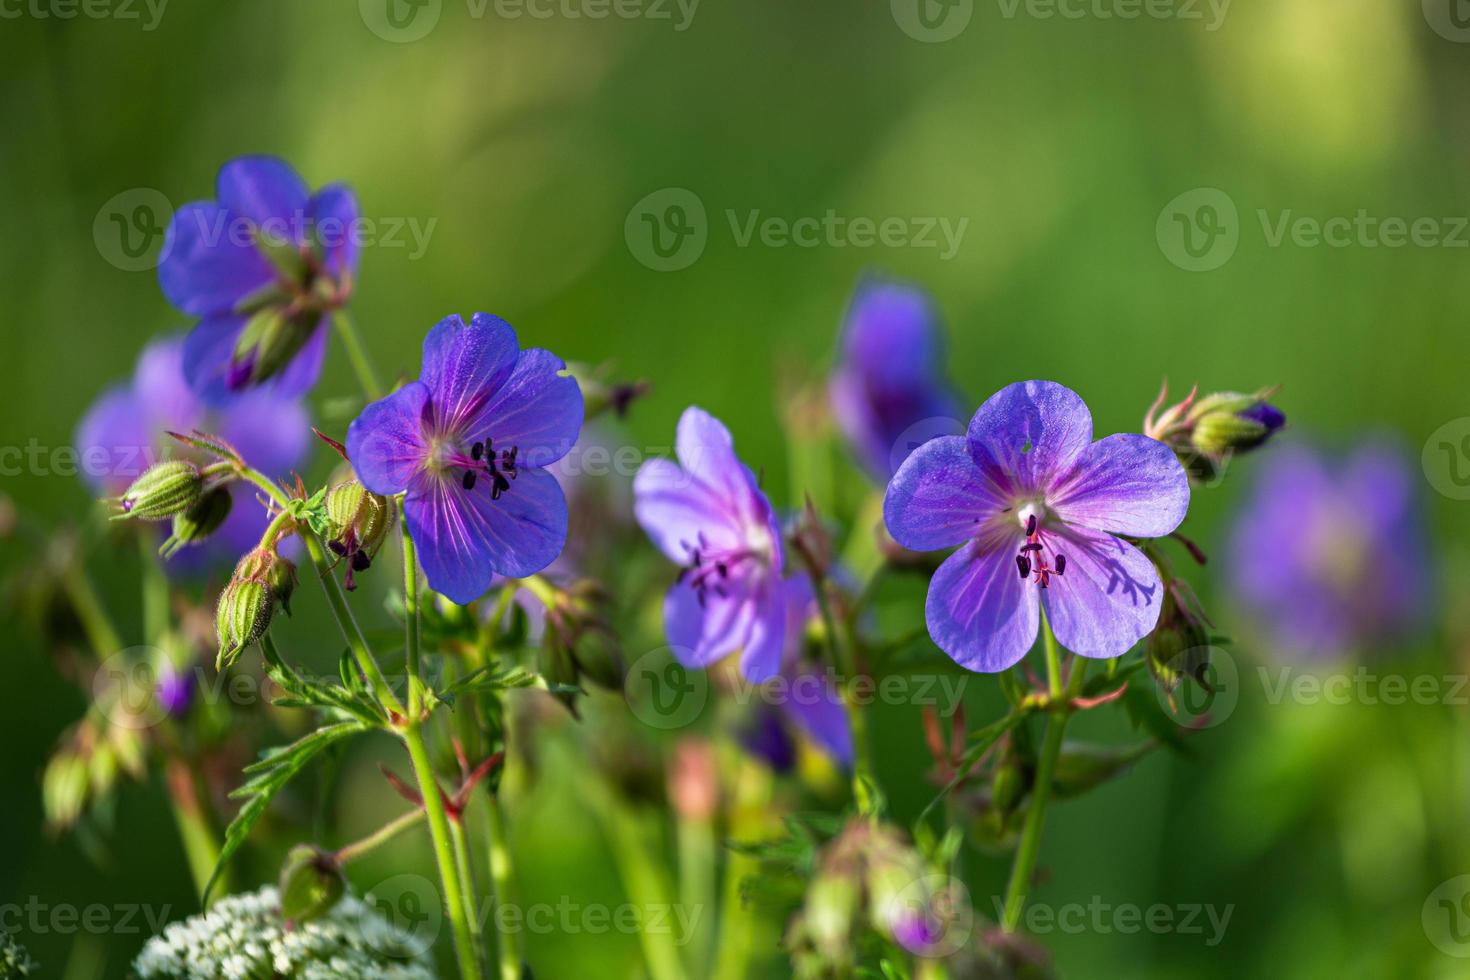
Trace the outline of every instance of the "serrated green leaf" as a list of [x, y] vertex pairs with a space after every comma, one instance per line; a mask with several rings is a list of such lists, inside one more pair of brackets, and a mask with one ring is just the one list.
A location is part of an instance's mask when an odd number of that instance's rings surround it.
[[201, 904], [207, 906], [209, 894], [223, 869], [239, 848], [276, 794], [318, 754], [333, 744], [358, 733], [372, 730], [372, 726], [353, 721], [347, 721], [321, 728], [286, 746], [266, 750], [258, 761], [246, 767], [244, 771], [250, 778], [240, 787], [229, 794], [231, 798], [247, 800], [225, 831], [225, 838], [214, 868], [201, 896]]

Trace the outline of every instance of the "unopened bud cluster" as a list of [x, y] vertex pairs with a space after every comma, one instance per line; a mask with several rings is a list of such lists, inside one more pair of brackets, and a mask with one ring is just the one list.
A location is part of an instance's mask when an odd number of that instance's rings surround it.
[[218, 642], [217, 669], [222, 669], [233, 664], [245, 647], [259, 640], [269, 627], [275, 607], [279, 603], [289, 615], [289, 601], [296, 582], [295, 565], [279, 555], [273, 545], [255, 548], [240, 560], [230, 580], [220, 594], [216, 611], [216, 629]]
[[1253, 393], [1219, 392], [1200, 397], [1197, 388], [1177, 404], [1161, 409], [1167, 397], [1167, 385], [1145, 418], [1144, 433], [1170, 446], [1193, 478], [1204, 482], [1221, 475], [1228, 460], [1235, 455], [1255, 450], [1265, 443], [1286, 424], [1285, 414], [1268, 400], [1274, 393], [1274, 389], [1266, 389]]

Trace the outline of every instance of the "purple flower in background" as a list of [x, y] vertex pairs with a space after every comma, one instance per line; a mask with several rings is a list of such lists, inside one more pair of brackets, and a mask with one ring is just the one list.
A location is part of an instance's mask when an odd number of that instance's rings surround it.
[[348, 429], [347, 451], [360, 481], [371, 491], [385, 495], [405, 493], [405, 515], [431, 588], [459, 604], [473, 602], [488, 590], [496, 573], [517, 579], [542, 570], [558, 557], [566, 541], [569, 509], [555, 476], [543, 469], [565, 455], [577, 440], [583, 417], [583, 396], [560, 358], [543, 349], [520, 350], [513, 327], [496, 317], [476, 312], [468, 323], [454, 314], [437, 324], [425, 338], [421, 378], [367, 407]]
[[1190, 498], [1186, 473], [1169, 447], [1139, 434], [1116, 434], [1093, 443], [1091, 415], [1080, 397], [1059, 383], [1032, 381], [1009, 385], [988, 399], [975, 414], [965, 437], [941, 437], [921, 446], [903, 464], [887, 489], [883, 508], [887, 529], [899, 543], [918, 552], [962, 546], [941, 565], [931, 582], [926, 603], [926, 620], [932, 640], [965, 668], [986, 672], [1004, 671], [1024, 657], [1037, 636], [1041, 602], [1059, 641], [1072, 652], [1097, 659], [1121, 655], [1153, 629], [1161, 609], [1161, 583], [1154, 565], [1136, 547], [1116, 536], [1155, 537], [1170, 534], [1184, 518]]
[[190, 668], [180, 670], [166, 664], [161, 670], [155, 688], [155, 694], [160, 705], [171, 717], [180, 717], [185, 714], [192, 703], [197, 681], [194, 671]]
[[350, 294], [358, 260], [356, 197], [345, 186], [331, 185], [312, 194], [296, 172], [282, 160], [267, 156], [244, 156], [224, 164], [217, 177], [216, 200], [186, 204], [175, 212], [168, 229], [157, 276], [168, 302], [198, 320], [184, 348], [184, 371], [194, 392], [216, 405], [242, 390], [265, 385], [281, 395], [300, 395], [314, 385], [323, 364], [328, 319]]
[[844, 325], [840, 358], [829, 384], [829, 398], [835, 418], [866, 469], [880, 482], [885, 482], [914, 448], [933, 437], [962, 432], [957, 402], [941, 376], [941, 336], [937, 314], [928, 295], [916, 287], [872, 278], [861, 283], [854, 294]]
[[[183, 374], [183, 338], [171, 337], [153, 341], [141, 352], [132, 380], [107, 389], [92, 405], [78, 427], [75, 438], [82, 477], [98, 495], [117, 495], [157, 460], [185, 451], [165, 433], [199, 428], [219, 436], [235, 448], [250, 465], [272, 477], [283, 477], [305, 457], [310, 437], [309, 416], [298, 400], [266, 391], [249, 392], [218, 411], [209, 411], [190, 388]], [[166, 562], [171, 571], [190, 571], [218, 560], [233, 561], [257, 542], [268, 521], [267, 511], [250, 488], [233, 483], [231, 512], [221, 527], [199, 547], [186, 547]]]
[[1252, 493], [1240, 511], [1230, 540], [1228, 574], [1235, 591], [1264, 623], [1281, 652], [1289, 658], [1322, 659], [1354, 653], [1367, 645], [1403, 638], [1422, 622], [1432, 594], [1427, 539], [1416, 489], [1418, 470], [1395, 443], [1372, 441], [1359, 445], [1345, 460], [1330, 462], [1316, 450], [1302, 445], [1283, 446], [1263, 460]]
[[665, 598], [664, 615], [666, 637], [684, 666], [702, 668], [737, 650], [742, 650], [741, 669], [747, 679], [758, 684], [776, 675], [781, 665], [786, 623], [786, 596], [782, 585], [783, 549], [777, 516], [750, 469], [735, 454], [732, 437], [723, 424], [703, 410], [692, 406], [681, 415], [676, 434], [677, 463], [664, 458], [646, 461], [634, 479], [634, 513], [643, 529], [668, 558], [685, 567]]
[[786, 620], [780, 701], [774, 705], [760, 704], [750, 725], [741, 738], [748, 751], [764, 759], [776, 771], [788, 771], [795, 759], [795, 748], [791, 735], [793, 729], [802, 733], [825, 754], [844, 767], [852, 765], [852, 740], [846, 710], [832, 678], [803, 654], [806, 626], [819, 612], [809, 576], [799, 574], [780, 584], [785, 593]]

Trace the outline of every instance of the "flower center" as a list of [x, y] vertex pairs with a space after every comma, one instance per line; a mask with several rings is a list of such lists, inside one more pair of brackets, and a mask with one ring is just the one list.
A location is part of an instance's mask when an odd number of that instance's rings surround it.
[[[1066, 556], [1055, 549], [1054, 544], [1044, 541], [1042, 524], [1046, 516], [1045, 507], [1039, 502], [1029, 502], [1018, 510], [1018, 519], [1025, 530], [1026, 539], [1015, 559], [1021, 580], [1031, 578], [1040, 588], [1047, 588], [1052, 575], [1060, 576], [1064, 574], [1066, 565]], [[1052, 552], [1053, 564], [1048, 563], [1047, 550]]]
[[676, 581], [690, 585], [695, 591], [701, 608], [706, 604], [708, 591], [712, 590], [722, 598], [728, 595], [726, 585], [732, 577], [763, 563], [765, 556], [755, 549], [748, 547], [718, 549], [712, 547], [704, 533], [700, 532], [695, 543], [680, 541], [681, 545], [689, 556], [689, 562], [680, 571]]
[[517, 461], [518, 447], [514, 446], [498, 451], [494, 448], [492, 439], [472, 443], [468, 456], [450, 442], [435, 440], [431, 446], [429, 455], [431, 464], [440, 471], [462, 470], [461, 483], [465, 491], [473, 491], [482, 477], [489, 483], [491, 500], [497, 500], [511, 488], [511, 482], [518, 477]]

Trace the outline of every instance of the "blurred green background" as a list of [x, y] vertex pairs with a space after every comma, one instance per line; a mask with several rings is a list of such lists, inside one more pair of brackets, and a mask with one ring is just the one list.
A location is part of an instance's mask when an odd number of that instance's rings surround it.
[[[367, 247], [352, 308], [380, 369], [413, 375], [423, 332], [447, 312], [493, 311], [515, 323], [523, 341], [655, 383], [627, 423], [633, 446], [666, 447], [681, 408], [696, 401], [728, 422], [747, 461], [765, 468], [780, 505], [793, 505], [778, 393], [793, 379], [819, 383], [849, 292], [864, 270], [882, 270], [929, 287], [945, 317], [951, 374], [972, 406], [1009, 381], [1040, 376], [1068, 383], [1091, 404], [1098, 433], [1134, 429], [1161, 381], [1242, 390], [1279, 382], [1294, 437], [1346, 442], [1372, 429], [1397, 432], [1413, 457], [1441, 424], [1467, 414], [1470, 117], [1464, 111], [1470, 49], [1435, 2], [1259, 0], [1186, 16], [1102, 17], [1120, 4], [1074, 4], [1076, 19], [998, 0], [975, 0], [962, 31], [939, 43], [912, 37], [890, 5], [709, 0], [667, 18], [518, 18], [456, 0], [431, 0], [415, 24], [438, 18], [419, 40], [394, 36], [377, 2], [169, 4], [158, 17], [141, 3], [63, 19], [64, 3], [5, 4], [0, 27], [0, 205], [5, 394], [0, 446], [63, 447], [100, 388], [126, 376], [146, 339], [187, 325], [163, 300], [151, 269], [130, 270], [104, 217], [116, 196], [153, 188], [174, 205], [211, 196], [217, 166], [239, 153], [270, 152], [290, 160], [313, 187], [340, 179], [355, 187], [365, 215], [429, 229], [426, 243]], [[1043, 847], [1044, 902], [1234, 906], [1224, 936], [1086, 930], [1042, 934], [1064, 974], [1078, 977], [1467, 976], [1467, 968], [1428, 941], [1420, 909], [1438, 883], [1468, 872], [1466, 707], [1275, 706], [1247, 683], [1235, 714], [1195, 740], [1196, 758], [1153, 755], [1125, 780], [1055, 809]], [[73, 840], [43, 833], [38, 776], [58, 736], [85, 706], [28, 625], [5, 624], [0, 901], [167, 905], [178, 918], [195, 906], [160, 782], [121, 790], [102, 868]], [[580, 745], [558, 720], [544, 736], [543, 778], [509, 803], [525, 901], [622, 901], [603, 830], [578, 797]], [[1397, 672], [1438, 674], [1464, 670], [1467, 507], [1423, 482], [1443, 600], [1421, 646], [1394, 653]], [[741, 245], [729, 219], [822, 217], [830, 208], [845, 217], [967, 220], [960, 248]], [[696, 262], [673, 272], [648, 268], [624, 235], [631, 208], [663, 188], [689, 189], [705, 207], [708, 243]], [[1235, 208], [1235, 252], [1204, 272], [1181, 269], [1167, 208], [1195, 188], [1218, 188]], [[1459, 245], [1386, 247], [1354, 234], [1344, 247], [1271, 241], [1281, 216], [1327, 218], [1430, 218]], [[876, 721], [880, 771], [900, 819], [910, 820], [931, 794], [916, 708], [886, 707]], [[638, 976], [634, 936], [530, 935], [537, 976]], [[90, 495], [76, 478], [27, 465], [2, 483], [22, 519], [51, 530], [86, 520]], [[74, 954], [117, 976], [144, 936], [51, 933], [25, 937], [51, 977]], [[346, 838], [400, 807], [376, 777], [371, 745], [349, 760], [338, 806]], [[124, 631], [135, 627], [133, 553], [100, 548], [93, 567]], [[336, 341], [313, 402], [324, 428], [343, 432], [356, 386]], [[1197, 493], [1191, 535], [1215, 552], [1243, 485]], [[1006, 863], [975, 857], [970, 887], [987, 916]], [[286, 635], [303, 647], [328, 627], [314, 597]], [[3, 544], [6, 576], [25, 575], [33, 553], [13, 536]], [[974, 725], [997, 705], [985, 678], [968, 685]], [[629, 655], [660, 645], [655, 620], [643, 615]], [[252, 886], [274, 876], [269, 854], [239, 865]], [[1199, 583], [1217, 617], [1231, 623], [1210, 569]], [[1126, 738], [1121, 723], [1087, 717], [1083, 734]], [[429, 864], [409, 849], [365, 874]], [[767, 975], [782, 975], [771, 932], [759, 954]], [[916, 616], [918, 588], [885, 597]], [[857, 487], [862, 477], [843, 467], [831, 479]], [[592, 715], [616, 716], [614, 697]]]

